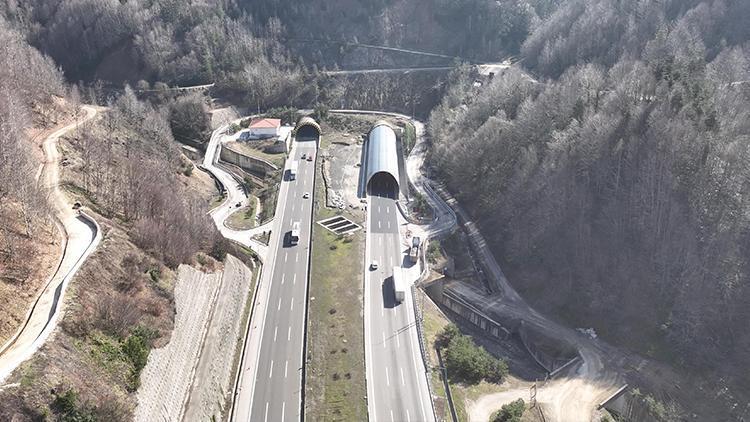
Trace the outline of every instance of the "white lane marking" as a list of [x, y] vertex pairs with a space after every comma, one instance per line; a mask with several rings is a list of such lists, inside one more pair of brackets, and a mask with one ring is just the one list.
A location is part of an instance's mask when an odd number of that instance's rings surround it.
[[386, 211], [388, 215], [390, 212], [390, 207], [388, 207], [390, 206], [386, 207]]
[[398, 333], [396, 333], [398, 332], [394, 333], [395, 338], [396, 336], [397, 342], [397, 347], [400, 348], [400, 341]]
[[285, 416], [285, 402], [282, 403], [282, 408], [281, 421], [283, 421]]
[[379, 204], [378, 209], [378, 213], [381, 213], [381, 207]]
[[381, 227], [381, 223], [382, 222], [378, 221], [378, 226], [379, 230]]
[[267, 401], [265, 408], [265, 412], [264, 421], [267, 421], [268, 419], [268, 410], [269, 404]]
[[391, 422], [392, 422], [396, 421], [394, 419], [393, 412], [394, 411], [390, 410]]
[[383, 332], [382, 335], [383, 341], [383, 345], [385, 349], [386, 347], [386, 341], [385, 332]]
[[389, 220], [387, 223], [388, 229], [392, 228], [391, 227], [391, 223]]
[[284, 261], [286, 264], [288, 257], [288, 252], [285, 252]]
[[407, 422], [410, 422], [411, 421], [409, 412], [408, 408], [406, 409], [407, 415]]
[[271, 360], [270, 370], [269, 374], [269, 378], [272, 378], [273, 368], [273, 360]]
[[295, 209], [295, 205], [293, 202], [291, 210], [293, 213]]
[[277, 310], [281, 310], [280, 309], [282, 301], [282, 298], [279, 298], [279, 302], [278, 305]]
[[306, 186], [307, 181], [306, 177], [304, 180], [303, 178], [303, 185]]
[[288, 342], [290, 341], [291, 327], [290, 325], [288, 328], [287, 340]]
[[285, 363], [284, 376], [284, 378], [287, 378], [288, 363], [288, 359]]
[[278, 326], [276, 326], [274, 332], [274, 342], [276, 342], [277, 336]]
[[403, 367], [400, 368], [400, 373], [401, 377], [402, 385], [406, 385], [405, 382], [404, 374], [403, 369]]
[[296, 253], [295, 262], [299, 262], [299, 254], [298, 252]]
[[293, 279], [293, 285], [296, 284], [296, 278], [297, 278], [296, 274], [294, 274]]
[[386, 379], [387, 386], [390, 386], [390, 382], [389, 378], [388, 367], [385, 367], [385, 371]]
[[293, 311], [293, 304], [294, 304], [293, 300], [289, 303], [291, 303], [290, 310], [291, 311]]
[[379, 245], [382, 246], [383, 242], [383, 241], [382, 237], [379, 237]]
[[285, 279], [285, 274], [282, 274], [281, 283], [283, 286]]

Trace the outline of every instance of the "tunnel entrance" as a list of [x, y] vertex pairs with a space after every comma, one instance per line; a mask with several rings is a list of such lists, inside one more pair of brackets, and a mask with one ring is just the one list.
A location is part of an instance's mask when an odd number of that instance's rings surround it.
[[321, 134], [321, 129], [319, 125], [315, 120], [308, 116], [304, 116], [306, 117], [301, 118], [295, 127], [294, 132], [295, 139], [298, 141], [319, 141]]
[[375, 196], [385, 197], [393, 199], [398, 199], [399, 186], [397, 181], [391, 173], [383, 171], [376, 173], [370, 177], [367, 185], [368, 195]]
[[297, 139], [302, 141], [307, 140], [317, 140], [320, 136], [318, 129], [313, 126], [309, 124], [302, 125], [297, 131]]

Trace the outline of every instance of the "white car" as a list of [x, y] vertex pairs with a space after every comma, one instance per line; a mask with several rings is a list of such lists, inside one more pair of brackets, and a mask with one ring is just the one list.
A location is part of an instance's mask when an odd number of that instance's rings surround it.
[[373, 260], [370, 267], [372, 271], [373, 270], [377, 270], [378, 268], [378, 262], [375, 260]]

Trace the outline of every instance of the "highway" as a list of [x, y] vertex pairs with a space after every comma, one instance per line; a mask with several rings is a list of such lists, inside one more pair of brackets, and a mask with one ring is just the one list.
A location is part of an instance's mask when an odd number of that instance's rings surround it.
[[[296, 180], [290, 180], [286, 171], [280, 190], [277, 209], [262, 278], [251, 329], [247, 337], [234, 409], [232, 421], [298, 421], [302, 419], [303, 359], [304, 336], [307, 300], [310, 241], [312, 218], [312, 204], [314, 193], [315, 165], [317, 158], [317, 140], [294, 141], [286, 169], [293, 158], [299, 162]], [[299, 244], [292, 246], [288, 244], [287, 233], [291, 231], [295, 221], [301, 223]], [[316, 159], [312, 161], [300, 160], [303, 154], [312, 154]], [[303, 193], [309, 193], [309, 198], [303, 198]]]
[[[395, 301], [392, 276], [394, 266], [412, 267], [405, 253], [406, 245], [402, 244], [399, 229], [398, 209], [396, 203], [397, 188], [373, 177], [368, 198], [365, 285], [365, 335], [368, 407], [370, 421], [433, 421], [434, 416], [426, 378], [426, 372], [417, 336], [411, 290], [407, 290], [405, 299], [400, 304]], [[369, 267], [374, 260], [378, 262], [378, 268], [374, 270]]]

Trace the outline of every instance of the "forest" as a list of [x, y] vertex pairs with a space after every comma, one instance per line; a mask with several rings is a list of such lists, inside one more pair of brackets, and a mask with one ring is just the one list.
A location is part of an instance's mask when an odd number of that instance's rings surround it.
[[[393, 110], [428, 118], [432, 146], [431, 165], [478, 222], [513, 285], [537, 308], [573, 326], [592, 327], [610, 343], [728, 385], [716, 395], [728, 403], [749, 395], [750, 381], [740, 369], [750, 365], [750, 187], [750, 2], [743, 0], [373, 0], [311, 1], [255, 0], [0, 0], [0, 225], [0, 283], [22, 284], [32, 276], [36, 261], [23, 259], [57, 232], [49, 219], [48, 192], [34, 180], [41, 159], [37, 135], [70, 117], [81, 101], [109, 107], [103, 118], [70, 141], [85, 176], [75, 188], [110, 225], [127, 234], [110, 237], [129, 253], [121, 261], [101, 263], [106, 278], [88, 271], [83, 278], [92, 291], [64, 325], [64, 348], [80, 341], [100, 346], [100, 335], [126, 343], [141, 320], [169, 333], [171, 301], [161, 275], [201, 254], [221, 257], [226, 250], [206, 216], [207, 202], [183, 187], [193, 168], [180, 155], [176, 141], [204, 143], [210, 130], [207, 97], [167, 95], [167, 87], [215, 83], [211, 93], [256, 111], [279, 107], [349, 107]], [[437, 63], [457, 66], [449, 75], [365, 75], [342, 79], [325, 76], [320, 70]], [[126, 419], [133, 407], [132, 382], [98, 380], [92, 390], [120, 386], [118, 395], [97, 408], [84, 393], [79, 398], [104, 420]], [[41, 389], [2, 403], [0, 418], [21, 413], [34, 418], [51, 400]], [[479, 85], [471, 62], [500, 61], [512, 56], [518, 64]], [[362, 49], [359, 44], [398, 46], [456, 56], [435, 60]], [[141, 291], [136, 314], [111, 321], [112, 303]], [[70, 364], [93, 377], [96, 371], [81, 351]], [[33, 367], [37, 374], [47, 371], [45, 360]]]
[[745, 394], [750, 386], [736, 368], [750, 365], [750, 282], [750, 219], [747, 212], [750, 190], [750, 31], [746, 23], [750, 13], [749, 2], [716, 0], [696, 1], [624, 2], [609, 0], [576, 0], [565, 3], [530, 35], [521, 48], [525, 66], [536, 79], [515, 68], [495, 77], [488, 87], [475, 88], [466, 69], [456, 71], [442, 103], [432, 112], [428, 126], [434, 141], [433, 160], [445, 181], [478, 219], [515, 286], [538, 307], [578, 326], [591, 326], [611, 342], [715, 379], [728, 379]]

